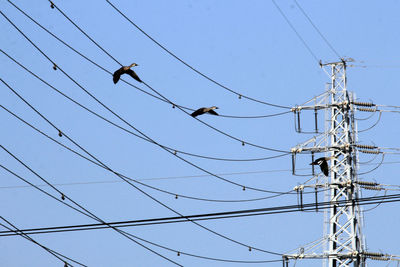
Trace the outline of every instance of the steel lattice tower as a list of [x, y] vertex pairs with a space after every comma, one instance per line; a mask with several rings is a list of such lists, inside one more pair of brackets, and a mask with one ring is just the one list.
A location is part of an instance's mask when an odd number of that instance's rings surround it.
[[349, 205], [333, 205], [329, 212], [329, 216], [328, 257], [329, 267], [344, 266], [365, 266], [365, 259], [362, 255], [364, 250], [363, 241], [361, 230], [361, 219], [359, 206], [354, 202], [359, 196], [359, 187], [356, 182], [357, 178], [357, 158], [353, 146], [356, 142], [356, 132], [354, 122], [354, 111], [353, 100], [346, 88], [346, 61], [333, 63], [321, 64], [323, 68], [330, 68], [331, 77], [330, 98], [330, 124], [328, 149], [333, 157], [329, 165], [331, 166], [329, 188], [330, 186], [330, 202], [333, 203], [342, 200], [348, 201]]
[[[329, 267], [365, 267], [365, 247], [361, 230], [361, 211], [356, 201], [359, 197], [360, 189], [357, 179], [357, 152], [354, 148], [357, 141], [357, 130], [354, 118], [354, 95], [347, 91], [346, 84], [346, 61], [342, 61], [324, 64], [320, 63], [321, 68], [329, 75], [330, 79], [329, 87], [325, 93], [312, 100], [316, 102], [312, 105], [297, 106], [291, 110], [298, 116], [297, 132], [301, 132], [299, 115], [302, 110], [325, 110], [325, 132], [318, 135], [292, 149], [294, 165], [296, 154], [307, 153], [318, 153], [323, 152], [331, 157], [329, 164], [330, 168], [329, 177], [319, 174], [305, 184], [294, 188], [301, 194], [305, 187], [318, 189], [323, 187], [326, 191], [325, 200], [331, 202], [331, 208], [325, 211], [325, 221], [327, 228], [321, 241], [316, 241], [307, 248], [301, 248], [299, 253], [282, 255], [284, 260], [295, 259], [324, 259], [324, 267], [328, 261]], [[316, 253], [316, 247], [320, 247], [320, 253]], [[319, 131], [316, 126], [316, 134]], [[321, 248], [325, 243], [325, 249]], [[295, 175], [295, 166], [293, 171]]]

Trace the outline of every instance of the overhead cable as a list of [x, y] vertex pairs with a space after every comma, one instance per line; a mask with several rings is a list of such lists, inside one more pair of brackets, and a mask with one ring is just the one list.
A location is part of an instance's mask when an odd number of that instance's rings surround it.
[[[186, 252], [180, 250], [172, 249], [156, 243], [146, 240], [135, 235], [133, 235], [129, 233], [126, 233], [130, 236], [157, 247], [167, 250], [181, 253], [183, 255], [205, 259], [209, 260], [229, 262], [238, 263], [259, 263], [274, 262], [277, 260], [253, 261], [245, 261], [225, 259], [208, 257]], [[5, 167], [1, 165], [0, 166], [0, 167], [4, 169], [13, 175], [32, 186], [36, 189], [56, 200], [60, 202], [62, 204], [74, 209], [75, 210], [83, 214], [92, 218], [91, 215], [76, 209], [76, 208], [62, 201], [45, 191], [33, 185], [28, 181], [19, 175]], [[101, 226], [102, 224], [102, 229], [109, 228], [108, 223], [100, 223]], [[8, 229], [14, 233], [14, 235], [18, 235], [20, 233], [10, 229]], [[123, 226], [119, 226], [112, 223], [109, 225], [112, 225], [116, 227], [125, 227]], [[95, 225], [97, 224], [92, 224]], [[27, 233], [30, 234], [32, 233]]]
[[[224, 219], [276, 214], [280, 214], [296, 212], [307, 211], [314, 211], [318, 209], [329, 209], [333, 207], [341, 207], [354, 204], [361, 205], [370, 205], [386, 203], [400, 202], [400, 194], [394, 194], [390, 195], [384, 194], [386, 195], [352, 199], [354, 200], [342, 200], [312, 203], [299, 204], [293, 205], [279, 206], [264, 208], [231, 211], [188, 215], [184, 216], [194, 221]], [[38, 234], [53, 233], [77, 231], [88, 230], [103, 229], [107, 227], [107, 225], [100, 223], [95, 224], [87, 224], [47, 227], [22, 229], [22, 231], [28, 234]], [[132, 227], [159, 224], [166, 224], [184, 222], [188, 222], [181, 217], [161, 217], [163, 218], [158, 218], [135, 220], [131, 220], [111, 222], [106, 223], [117, 227]], [[0, 236], [10, 236], [15, 235], [14, 231], [0, 231]]]
[[[236, 95], [241, 98], [243, 98], [259, 103], [275, 107], [281, 108], [290, 109], [291, 107], [279, 105], [274, 104], [263, 101], [247, 96], [242, 93], [237, 92], [225, 86], [213, 79], [201, 72], [184, 61], [173, 53], [160, 43], [157, 41], [143, 30], [123, 13], [109, 1], [107, 0], [105, 1], [121, 15], [131, 24], [141, 32], [152, 41], [165, 51], [170, 55], [189, 68], [195, 72], [213, 83], [226, 90]], [[69, 18], [60, 10], [56, 7], [67, 19]]]
[[319, 63], [319, 59], [317, 57], [306, 42], [290, 21], [283, 11], [276, 2], [277, 1], [273, 0], [272, 1], [274, 5], [282, 16], [293, 31], [299, 39], [303, 44], [315, 61]]
[[[135, 185], [125, 178], [113, 170], [88, 151], [85, 149], [71, 138], [63, 131], [63, 136], [64, 136], [75, 145], [100, 164], [102, 165], [115, 175], [120, 178], [133, 187], [138, 191], [167, 209], [182, 217], [183, 215], [177, 211], [170, 207], [151, 195]], [[213, 234], [244, 247], [249, 247], [249, 246], [241, 242], [219, 233], [196, 222], [189, 219], [187, 219], [196, 225]], [[59, 128], [52, 123], [42, 114], [28, 102], [6, 83], [0, 78], [0, 82], [1, 81], [12, 91], [25, 103], [40, 116], [54, 128], [59, 131]], [[251, 247], [255, 250], [266, 253], [274, 255], [281, 255], [281, 254], [259, 248]], [[228, 181], [230, 180], [225, 179], [221, 177], [223, 179]], [[251, 189], [254, 190], [256, 189]], [[290, 192], [286, 193], [287, 194]]]
[[[137, 236], [133, 236], [134, 235], [128, 234], [130, 235], [142, 241], [150, 244], [170, 251], [179, 252], [183, 255], [205, 259], [209, 260], [220, 261], [239, 263], [258, 263], [275, 262], [275, 260], [271, 261], [270, 260], [266, 261], [244, 261], [234, 260], [215, 258], [188, 253], [183, 251], [169, 248], [144, 239]], [[62, 201], [50, 194], [44, 191], [33, 185], [28, 181], [14, 172], [5, 167], [0, 164], [0, 167], [4, 169], [18, 178], [34, 187], [35, 188], [63, 204], [69, 207], [74, 209], [82, 214], [82, 211], [78, 210], [74, 207]], [[16, 231], [9, 228], [6, 228], [11, 232], [13, 232], [13, 235], [29, 235], [35, 233], [26, 233], [20, 230]], [[102, 225], [102, 229], [109, 228], [108, 223], [99, 223]], [[109, 224], [118, 227], [125, 227], [123, 226], [119, 226], [113, 223]], [[75, 262], [75, 261], [64, 256], [62, 256], [68, 259]], [[87, 214], [83, 213], [85, 216], [91, 216]], [[85, 264], [81, 266], [86, 266]], [[92, 224], [95, 225], [97, 224]]]
[[[261, 189], [252, 187], [248, 187], [216, 175], [193, 163], [189, 161], [175, 153], [163, 147], [141, 131], [128, 122], [119, 115], [112, 110], [98, 99], [69, 75], [58, 65], [58, 69], [87, 94], [98, 103], [110, 112], [119, 119], [125, 123], [139, 133], [150, 140], [155, 144], [162, 148], [167, 152], [171, 154], [192, 166], [202, 171], [212, 175], [221, 180], [232, 184], [240, 187], [246, 189], [263, 192], [272, 193], [277, 193], [270, 190]], [[4, 16], [14, 28], [16, 28], [24, 37], [26, 39], [44, 56], [53, 64], [55, 64], [45, 53], [24, 34], [4, 13], [0, 11], [0, 14]], [[265, 147], [263, 148], [267, 150], [277, 151], [281, 151], [283, 150], [278, 150]], [[249, 144], [261, 148], [263, 147], [257, 145], [246, 142]], [[243, 146], [245, 141], [242, 141]], [[286, 152], [287, 154], [292, 153], [290, 152]], [[55, 129], [59, 132], [61, 130]], [[7, 85], [10, 89], [12, 88]]]
[[1, 226], [9, 230], [10, 231], [14, 232], [15, 235], [19, 235], [29, 241], [35, 244], [43, 249], [55, 257], [63, 263], [64, 263], [64, 267], [71, 266], [71, 267], [75, 266], [70, 263], [71, 262], [72, 262], [84, 267], [88, 267], [88, 266], [71, 258], [66, 256], [47, 247], [30, 237], [30, 236], [19, 229], [13, 224], [8, 220], [1, 216], [0, 215], [0, 219], [1, 219], [6, 223], [12, 227], [12, 228], [2, 223], [0, 223]]
[[[71, 202], [76, 206], [84, 212], [79, 212], [88, 217], [101, 223], [108, 224], [103, 220], [101, 219], [68, 196], [68, 195], [62, 192], [56, 187], [50, 183], [15, 155], [7, 149], [2, 145], [0, 145], [0, 149], [1, 148], [8, 154], [28, 170], [37, 177], [44, 182], [61, 195], [62, 200], [67, 200]], [[182, 265], [176, 262], [156, 251], [136, 240], [134, 236], [111, 225], [108, 225], [109, 228], [113, 230], [132, 241], [143, 248], [164, 259], [176, 265], [184, 267]], [[64, 204], [64, 201], [60, 202]]]
[[[23, 65], [14, 58], [0, 48], [0, 52], [7, 56], [10, 59], [30, 74], [39, 80], [51, 89], [70, 101], [76, 105], [102, 120], [115, 127], [125, 132], [150, 143], [154, 143], [154, 142], [119, 125], [111, 121], [103, 116], [80, 103], [76, 100], [69, 96], [65, 93], [53, 86]], [[240, 161], [246, 162], [244, 161], [259, 161], [271, 159], [281, 157], [288, 154], [282, 154], [274, 156], [258, 158], [239, 159], [231, 158], [225, 158], [201, 155], [184, 151], [161, 144], [159, 145], [173, 152], [195, 157], [212, 160], [241, 162]]]
[[[11, 4], [19, 11], [25, 16], [46, 32], [71, 50], [98, 68], [112, 76], [113, 73], [94, 61], [83, 54], [64, 41], [42, 25], [25, 12], [19, 7], [13, 3], [9, 0], [6, 0]], [[241, 116], [233, 115], [219, 114], [219, 117], [233, 118], [242, 119], [250, 119], [265, 118], [278, 116], [290, 113], [290, 111], [283, 111], [285, 112], [273, 113], [275, 114]], [[124, 79], [120, 79], [121, 81], [134, 88], [144, 93], [165, 103], [169, 103], [169, 102], [153, 94], [148, 92]], [[190, 111], [194, 111], [196, 110], [179, 104], [174, 103], [174, 105]]]
[[[290, 153], [290, 151], [281, 150], [267, 147], [251, 143], [240, 139], [222, 131], [196, 118], [197, 120], [201, 122], [208, 127], [230, 138], [242, 143], [242, 145], [247, 144], [254, 147], [271, 151], [285, 153]], [[61, 14], [67, 18], [74, 26], [86, 36], [99, 48], [106, 54], [112, 58], [117, 63], [122, 66], [120, 62], [113, 57], [103, 48], [94, 40], [86, 33], [63, 12], [56, 6], [55, 6], [57, 10], [59, 10]], [[97, 102], [101, 105], [120, 119], [127, 123], [127, 122], [97, 99], [94, 95], [90, 93], [85, 89], [70, 76], [66, 72], [59, 68], [65, 75], [79, 87], [83, 90], [91, 97]], [[54, 65], [55, 63], [35, 44], [9, 19], [2, 13], [3, 16], [8, 20], [10, 24], [20, 32], [30, 43]], [[148, 88], [161, 97], [172, 105], [176, 106], [182, 111], [188, 115], [190, 115], [190, 113], [176, 105], [171, 101], [157, 91], [148, 84], [144, 83]]]
[[[204, 201], [213, 202], [248, 202], [255, 201], [264, 200], [281, 196], [283, 192], [279, 192], [278, 194], [270, 196], [258, 198], [248, 199], [217, 199], [203, 198], [185, 195], [180, 193], [172, 192], [153, 186], [147, 184], [139, 181], [141, 179], [134, 179], [122, 174], [117, 172], [121, 176], [131, 181], [151, 189], [164, 193], [171, 195], [176, 198], [187, 198], [187, 199]], [[32, 125], [8, 109], [1, 105], [0, 104], [0, 108], [1, 108], [37, 132], [59, 145], [76, 155], [84, 159], [97, 166], [109, 171], [109, 170], [102, 165], [91, 159], [85, 156], [73, 149], [63, 144]], [[117, 180], [116, 182], [124, 182], [121, 180]], [[211, 175], [202, 175], [205, 176], [213, 176]], [[92, 182], [87, 182], [88, 185]], [[98, 183], [97, 181], [92, 183]], [[146, 180], [145, 178], [141, 180]], [[83, 184], [82, 182], [78, 184]]]
[[[256, 191], [281, 195], [286, 194], [296, 194], [289, 192], [280, 192], [269, 190], [252, 187], [237, 183], [230, 180], [214, 174], [207, 170], [191, 162], [171, 151], [170, 151], [162, 146], [133, 126], [121, 118], [125, 122], [132, 127], [137, 131], [167, 152], [171, 154], [192, 166], [223, 181], [234, 185], [240, 187], [245, 190], [246, 189]], [[0, 77], [0, 81], [8, 88], [19, 98], [33, 110], [40, 116], [55, 129], [58, 133], [63, 132], [57, 127], [52, 123], [42, 114], [27, 101], [19, 94], [9, 85]], [[80, 147], [77, 143], [70, 139], [68, 139], [83, 150], [87, 153], [84, 149]], [[105, 106], [109, 111], [109, 108], [103, 104], [101, 105]]]
[[342, 57], [340, 55], [327, 39], [313, 22], [311, 19], [300, 5], [297, 0], [294, 0], [294, 1], [296, 5], [302, 13], [307, 19], [313, 27], [318, 33], [325, 42], [336, 55], [340, 60]]

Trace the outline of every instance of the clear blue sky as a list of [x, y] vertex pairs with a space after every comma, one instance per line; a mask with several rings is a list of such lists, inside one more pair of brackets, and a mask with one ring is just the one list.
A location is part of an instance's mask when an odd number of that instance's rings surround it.
[[[259, 100], [290, 107], [301, 104], [324, 91], [329, 78], [319, 67], [318, 60], [325, 62], [338, 60], [336, 53], [324, 42], [293, 1], [276, 1], [317, 58], [310, 54], [271, 1], [160, 1], [139, 1], [113, 0], [114, 4], [145, 31], [191, 65], [231, 89]], [[251, 191], [219, 180], [186, 163], [155, 145], [138, 138], [107, 123], [67, 100], [0, 53], [0, 77], [68, 136], [115, 171], [155, 187], [177, 194], [209, 199], [251, 199], [265, 197], [272, 194]], [[64, 71], [86, 89], [133, 126], [163, 145], [186, 152], [218, 158], [249, 159], [276, 156], [280, 153], [245, 145], [211, 129], [183, 112], [122, 82], [114, 85], [110, 76], [69, 49], [38, 27], [6, 1], [1, 1], [0, 10]], [[201, 77], [169, 55], [130, 24], [105, 1], [76, 1], [53, 1], [63, 11], [116, 59], [126, 66], [135, 61], [139, 66], [133, 69], [144, 81], [173, 102], [194, 109], [205, 106], [218, 106], [221, 115], [248, 116], [275, 114], [286, 110], [242, 99]], [[399, 105], [398, 85], [400, 34], [400, 1], [314, 1], [298, 1], [340, 56], [356, 59], [348, 69], [348, 90], [355, 92], [359, 100], [384, 105]], [[135, 220], [177, 215], [122, 181], [115, 175], [79, 157], [38, 133], [1, 109], [1, 144], [58, 189], [105, 221]], [[313, 212], [259, 216], [199, 222], [204, 226], [245, 244], [279, 253], [286, 253], [323, 236], [323, 213]], [[89, 266], [174, 266], [110, 229], [78, 232], [32, 235], [38, 242]], [[91, 223], [95, 222], [36, 190], [1, 168], [0, 173], [0, 215], [20, 228], [30, 228]], [[124, 228], [127, 232], [172, 249], [209, 257], [237, 260], [275, 260], [281, 257], [248, 249], [212, 234], [189, 222]], [[305, 176], [292, 176], [290, 155], [263, 161], [231, 162], [203, 159], [179, 154], [190, 162], [236, 183], [285, 193], [310, 178], [310, 155], [301, 156], [297, 166]], [[113, 122], [135, 132], [92, 99], [70, 80], [31, 45], [5, 18], [0, 16], [1, 49], [62, 92]], [[286, 151], [312, 136], [295, 132], [292, 113], [275, 117], [252, 119], [230, 118], [204, 115], [199, 119], [239, 139], [265, 147]], [[44, 26], [80, 52], [111, 72], [119, 68], [118, 64], [98, 48], [46, 1], [16, 1], [12, 1]], [[365, 224], [363, 230], [369, 250], [400, 255], [398, 205], [390, 202], [364, 214]], [[200, 201], [176, 197], [138, 185], [138, 187], [166, 205], [185, 215], [298, 204], [295, 194], [253, 202], [223, 203]], [[58, 260], [37, 246], [18, 236], [0, 238], [0, 265], [13, 267], [32, 266], [63, 266]], [[82, 153], [75, 145], [62, 136], [1, 83], [0, 104], [58, 141]], [[384, 113], [377, 127], [359, 134], [359, 142], [384, 147], [398, 147], [400, 113]], [[360, 176], [365, 180], [394, 185], [400, 184], [398, 177], [399, 155], [385, 155], [385, 163], [373, 172]], [[231, 266], [235, 264], [198, 259], [150, 246], [158, 252], [185, 266]], [[37, 186], [45, 183], [1, 149], [1, 164]], [[304, 112], [302, 119], [305, 129], [313, 127], [313, 112]], [[378, 119], [376, 115], [370, 119], [357, 121], [359, 130], [369, 128]], [[321, 266], [321, 261], [299, 261], [296, 266]], [[376, 165], [361, 165], [360, 172], [367, 172]], [[46, 185], [42, 188], [60, 199], [59, 194]], [[369, 266], [387, 266], [387, 262], [369, 262]], [[125, 77], [136, 86], [149, 91], [144, 85]], [[360, 155], [360, 162], [372, 160], [370, 156]], [[282, 266], [278, 262], [255, 266]], [[369, 115], [360, 113], [356, 117], [361, 119]], [[362, 196], [371, 196], [374, 192], [366, 191]], [[306, 196], [305, 201], [311, 202], [314, 198]]]

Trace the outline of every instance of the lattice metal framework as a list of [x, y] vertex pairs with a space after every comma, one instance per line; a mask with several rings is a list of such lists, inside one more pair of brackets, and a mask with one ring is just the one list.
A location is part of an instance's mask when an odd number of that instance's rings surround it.
[[354, 121], [354, 108], [352, 104], [353, 100], [346, 88], [346, 61], [324, 64], [323, 68], [329, 68], [331, 78], [330, 99], [331, 111], [330, 126], [329, 136], [330, 134], [329, 146], [339, 148], [330, 150], [331, 156], [336, 157], [331, 159], [330, 184], [330, 201], [333, 203], [340, 200], [350, 201], [351, 204], [340, 206], [335, 205], [330, 209], [329, 224], [328, 249], [329, 267], [350, 266], [365, 266], [365, 259], [362, 255], [364, 248], [361, 230], [361, 219], [359, 206], [353, 201], [359, 197], [359, 188], [356, 182], [357, 178], [357, 160], [355, 151], [352, 148], [356, 141], [356, 137]]
[[[354, 96], [346, 90], [346, 61], [320, 64], [331, 79], [328, 90], [323, 94], [315, 98], [315, 105], [296, 106], [293, 111], [298, 113], [303, 109], [326, 109], [326, 122], [325, 133], [314, 137], [292, 149], [293, 157], [295, 161], [296, 154], [324, 152], [331, 157], [329, 177], [325, 177], [321, 174], [315, 176], [304, 185], [294, 189], [301, 190], [305, 187], [323, 188], [328, 189], [327, 200], [333, 204], [331, 208], [325, 211], [326, 224], [328, 228], [323, 238], [310, 248], [306, 247], [300, 249], [300, 253], [288, 254], [284, 255], [283, 259], [322, 259], [327, 260], [329, 267], [365, 267], [365, 248], [361, 230], [361, 210], [355, 201], [359, 196], [360, 189], [357, 183], [357, 151], [353, 148], [357, 141], [357, 131], [354, 119]], [[335, 204], [339, 201], [345, 201], [350, 204]], [[325, 179], [324, 183], [318, 182]], [[316, 245], [321, 249], [315, 249]]]

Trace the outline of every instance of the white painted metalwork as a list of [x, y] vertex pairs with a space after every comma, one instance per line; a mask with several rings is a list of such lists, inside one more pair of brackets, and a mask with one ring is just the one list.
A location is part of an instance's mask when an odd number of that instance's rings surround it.
[[[357, 181], [358, 158], [356, 150], [352, 148], [357, 140], [357, 129], [354, 118], [354, 96], [346, 90], [346, 61], [329, 63], [320, 65], [331, 79], [329, 87], [325, 93], [308, 102], [303, 106], [297, 106], [292, 110], [297, 113], [302, 109], [325, 109], [325, 133], [314, 137], [291, 149], [295, 159], [296, 154], [324, 152], [331, 157], [329, 177], [324, 177], [323, 173], [316, 176], [298, 189], [302, 190], [306, 187], [323, 188], [328, 190], [324, 198], [333, 204], [331, 208], [325, 211], [324, 218], [325, 227], [324, 231], [323, 242], [318, 243], [319, 253], [313, 245], [312, 250], [305, 247], [300, 253], [284, 254], [283, 259], [323, 259], [324, 266], [335, 267], [365, 267], [365, 248], [361, 228], [361, 209], [355, 200], [359, 198], [360, 187]], [[349, 204], [338, 205], [336, 201], [345, 201]], [[313, 101], [315, 106], [310, 105]]]

